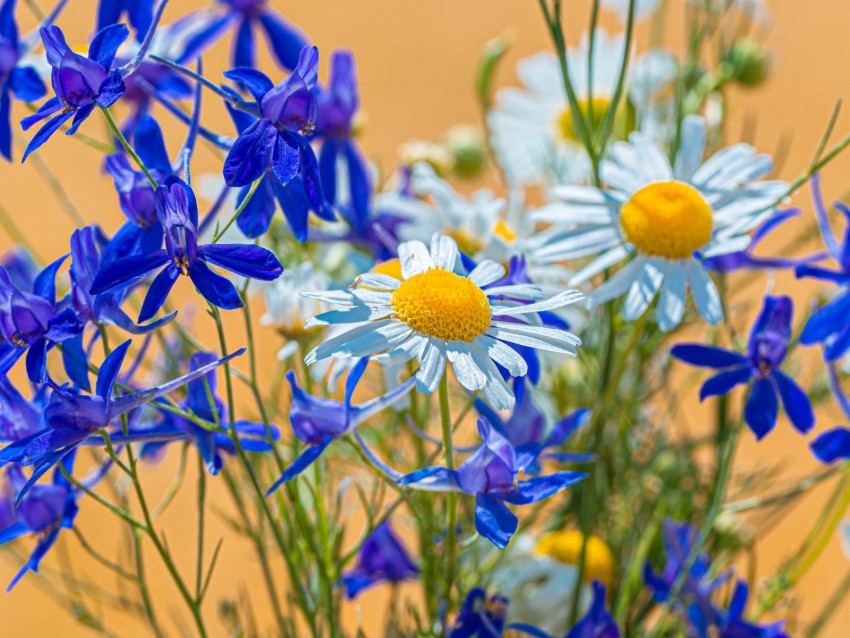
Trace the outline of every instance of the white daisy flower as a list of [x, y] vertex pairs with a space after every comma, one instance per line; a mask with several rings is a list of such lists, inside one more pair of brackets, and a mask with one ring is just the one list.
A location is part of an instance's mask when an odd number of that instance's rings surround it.
[[451, 363], [458, 381], [471, 392], [480, 390], [494, 408], [510, 409], [515, 401], [512, 391], [494, 363], [500, 363], [513, 377], [527, 374], [527, 363], [508, 343], [575, 356], [580, 339], [565, 330], [542, 326], [536, 313], [565, 306], [584, 298], [578, 291], [566, 291], [547, 299], [537, 287], [525, 284], [492, 286], [506, 275], [504, 267], [493, 261], [483, 261], [466, 276], [454, 273], [459, 261], [457, 244], [450, 237], [434, 234], [429, 250], [420, 240], [399, 244], [401, 279], [379, 273], [366, 273], [357, 279], [351, 290], [308, 293], [304, 295], [344, 308], [319, 315], [305, 325], [360, 324], [339, 336], [326, 340], [306, 356], [305, 360], [309, 365], [332, 357], [340, 359], [379, 355], [381, 360], [394, 363], [418, 358], [420, 367], [415, 376], [418, 390], [427, 393], [435, 392], [446, 370], [447, 361]]
[[311, 263], [305, 262], [293, 268], [286, 269], [282, 275], [265, 287], [266, 312], [260, 319], [261, 324], [274, 327], [278, 332], [289, 340], [299, 340], [308, 329], [304, 326], [309, 319], [327, 308], [318, 300], [302, 296], [301, 293], [306, 291], [327, 290], [331, 282], [327, 274], [315, 269]]
[[498, 261], [506, 261], [510, 254], [510, 244], [517, 236], [503, 219], [505, 200], [495, 197], [489, 189], [478, 190], [468, 199], [457, 193], [448, 182], [441, 178], [430, 164], [421, 161], [412, 167], [411, 186], [414, 194], [422, 199], [417, 199], [398, 193], [387, 193], [379, 196], [379, 209], [383, 212], [393, 213], [405, 220], [397, 230], [401, 241], [417, 240], [426, 241], [437, 231], [453, 237], [462, 252], [476, 259], [486, 258]]
[[678, 326], [684, 315], [687, 285], [691, 290], [699, 313], [711, 324], [722, 320], [722, 307], [718, 291], [694, 253], [707, 257], [741, 251], [751, 242], [747, 232], [774, 213], [774, 205], [788, 190], [784, 181], [757, 181], [772, 170], [771, 157], [757, 154], [751, 146], [741, 143], [722, 150], [703, 163], [705, 125], [702, 119], [692, 115], [683, 122], [680, 150], [673, 167], [664, 152], [643, 133], [632, 133], [629, 142], [618, 142], [611, 146], [609, 158], [601, 163], [601, 177], [608, 190], [576, 186], [554, 187], [553, 195], [567, 205], [537, 212], [536, 220], [556, 225], [538, 236], [537, 260], [552, 262], [598, 255], [568, 282], [575, 286], [634, 255], [633, 259], [591, 295], [590, 305], [596, 305], [625, 294], [625, 318], [632, 321], [643, 314], [659, 291], [658, 324], [664, 332]]
[[[576, 133], [565, 94], [559, 63], [554, 53], [543, 52], [519, 61], [516, 72], [525, 88], [504, 88], [497, 95], [498, 104], [488, 115], [492, 146], [509, 182], [513, 184], [535, 184], [547, 181], [554, 183], [579, 183], [587, 181], [590, 174], [590, 163]], [[602, 28], [595, 31], [593, 70], [593, 108], [594, 120], [604, 114], [613, 96], [622, 63], [625, 38], [623, 34], [609, 36]], [[570, 48], [567, 53], [571, 79], [583, 113], [589, 112], [588, 76], [589, 38], [586, 33], [578, 48]]]

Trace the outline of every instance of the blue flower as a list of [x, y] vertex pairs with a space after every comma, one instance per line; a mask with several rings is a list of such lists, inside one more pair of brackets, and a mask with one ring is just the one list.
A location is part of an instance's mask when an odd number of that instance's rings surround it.
[[153, 18], [154, 0], [99, 0], [96, 29], [99, 31], [107, 27], [118, 23], [125, 13], [130, 24], [134, 28], [138, 40], [142, 39], [151, 25]]
[[298, 65], [288, 79], [274, 86], [270, 79], [258, 71], [248, 68], [237, 68], [225, 73], [226, 77], [247, 86], [256, 101], [260, 118], [245, 128], [240, 127], [240, 134], [230, 149], [224, 164], [223, 173], [225, 181], [230, 186], [247, 186], [272, 172], [280, 187], [292, 184], [297, 188], [289, 190], [289, 201], [280, 196], [281, 191], [275, 191], [295, 235], [301, 242], [306, 238], [307, 214], [311, 209], [324, 218], [333, 220], [333, 214], [328, 208], [323, 191], [316, 156], [306, 137], [314, 131], [318, 109], [316, 93], [318, 50], [314, 47], [304, 47]]
[[396, 583], [419, 576], [419, 569], [413, 562], [387, 520], [379, 525], [363, 543], [358, 553], [357, 567], [341, 575], [347, 598], [354, 599], [361, 591], [383, 582]]
[[[338, 185], [340, 180], [347, 185], [346, 202], [339, 208], [359, 235], [366, 234], [368, 229], [372, 182], [368, 165], [362, 152], [353, 138], [353, 128], [354, 118], [359, 108], [359, 94], [353, 52], [338, 50], [332, 53], [330, 64], [330, 76], [328, 88], [320, 88], [318, 96], [318, 114], [316, 133], [323, 141], [319, 157], [319, 165], [323, 187], [331, 204], [338, 205], [344, 203], [339, 200]], [[347, 171], [346, 179], [339, 180], [337, 174], [341, 164]]]
[[714, 619], [714, 609], [711, 599], [713, 592], [728, 580], [732, 574], [727, 572], [710, 579], [711, 560], [703, 553], [697, 555], [675, 600], [670, 600], [675, 586], [686, 567], [698, 535], [698, 530], [687, 523], [673, 521], [668, 519], [663, 522], [663, 542], [667, 561], [661, 573], [654, 572], [649, 561], [644, 565], [644, 580], [656, 603], [667, 603], [684, 612], [688, 619], [707, 618]]
[[699, 638], [706, 638], [711, 635], [716, 635], [720, 638], [791, 638], [784, 630], [784, 622], [767, 623], [762, 625], [748, 621], [743, 617], [749, 594], [749, 588], [746, 582], [738, 579], [728, 610], [715, 609], [715, 623], [718, 630], [718, 634], [709, 634], [707, 626], [696, 625]]
[[[845, 460], [850, 460], [850, 428], [840, 426], [825, 431], [819, 435], [811, 442], [810, 447], [816, 458], [822, 463], [829, 464]], [[846, 418], [850, 418], [850, 401], [841, 386], [834, 361], [827, 364], [831, 389]]]
[[778, 395], [793, 426], [801, 433], [806, 433], [814, 426], [815, 418], [809, 399], [794, 379], [781, 371], [780, 367], [785, 358], [792, 330], [793, 304], [790, 298], [785, 296], [766, 296], [763, 308], [750, 333], [747, 355], [711, 346], [696, 344], [681, 344], [674, 347], [671, 352], [674, 357], [688, 364], [718, 370], [718, 374], [708, 379], [701, 388], [700, 398], [723, 395], [736, 386], [752, 383], [744, 411], [745, 421], [759, 440], [774, 428], [778, 413]]
[[842, 212], [847, 220], [847, 224], [843, 240], [839, 243], [829, 224], [819, 185], [819, 178], [816, 174], [810, 181], [820, 232], [830, 258], [834, 259], [838, 266], [836, 270], [812, 265], [808, 263], [797, 266], [796, 271], [797, 277], [810, 277], [828, 281], [841, 286], [839, 293], [828, 303], [812, 315], [807, 322], [800, 336], [800, 342], [805, 345], [825, 343], [824, 357], [828, 361], [832, 361], [841, 357], [850, 350], [850, 322], [846, 321], [850, 306], [850, 237], [850, 209], [841, 202], [834, 202], [835, 207]]
[[65, 134], [72, 135], [97, 106], [104, 108], [109, 107], [119, 99], [126, 89], [121, 71], [112, 67], [117, 50], [130, 34], [125, 25], [113, 25], [103, 29], [96, 34], [89, 48], [88, 56], [77, 54], [68, 47], [61, 29], [55, 26], [42, 27], [40, 31], [47, 55], [47, 59], [52, 68], [52, 84], [56, 95], [43, 104], [36, 113], [23, 119], [22, 124], [25, 130], [29, 129], [33, 124], [50, 117], [29, 143], [22, 160], [46, 142], [64, 123], [73, 118], [73, 123]]
[[23, 102], [32, 102], [40, 99], [46, 94], [46, 88], [35, 69], [30, 66], [19, 66], [20, 60], [25, 51], [24, 45], [20, 38], [14, 15], [16, 0], [4, 0], [0, 6], [0, 155], [11, 161], [12, 132], [11, 127], [11, 96]]
[[[62, 475], [58, 469], [54, 473], [52, 482], [33, 485], [23, 497], [22, 493], [27, 485], [27, 480], [20, 467], [12, 465], [7, 468], [8, 485], [13, 491], [7, 489], [0, 493], [0, 545], [29, 535], [39, 538], [36, 546], [29, 558], [13, 578], [7, 588], [8, 593], [28, 571], [37, 572], [41, 561], [57, 540], [60, 530], [72, 528], [78, 512], [77, 500], [78, 492]], [[62, 463], [67, 472], [71, 473], [73, 469], [74, 455], [70, 454]]]
[[473, 588], [468, 593], [453, 625], [448, 634], [449, 638], [502, 638], [503, 634], [509, 601], [505, 597], [497, 595], [488, 596], [482, 588]]
[[575, 431], [587, 423], [591, 413], [589, 409], [579, 409], [555, 423], [547, 429], [546, 419], [535, 403], [530, 392], [521, 379], [517, 379], [514, 384], [517, 402], [509, 417], [505, 420], [485, 402], [480, 399], [475, 399], [475, 407], [479, 414], [487, 419], [496, 431], [507, 439], [515, 449], [517, 465], [523, 468], [526, 473], [534, 475], [540, 472], [539, 459], [545, 455], [546, 459], [564, 462], [585, 462], [592, 459], [592, 455], [584, 454], [547, 451], [562, 448]]
[[43, 428], [8, 445], [0, 451], [0, 466], [10, 463], [34, 466], [33, 475], [18, 495], [19, 500], [34, 482], [60, 460], [72, 452], [92, 434], [109, 426], [118, 417], [155, 400], [200, 377], [232, 358], [243, 353], [243, 349], [201, 367], [183, 376], [147, 390], [116, 396], [115, 387], [120, 369], [130, 345], [129, 340], [119, 346], [104, 360], [97, 377], [95, 395], [83, 394], [74, 389], [52, 385], [53, 389], [42, 415]]
[[[202, 368], [208, 371], [203, 377], [196, 377], [187, 383], [187, 395], [180, 408], [206, 422], [210, 426], [204, 427], [181, 415], [167, 412], [161, 422], [151, 425], [130, 426], [126, 435], [119, 431], [111, 436], [113, 443], [144, 442], [142, 456], [154, 455], [163, 446], [171, 442], [187, 440], [193, 443], [199, 451], [210, 474], [217, 475], [223, 467], [222, 453], [236, 454], [236, 446], [228, 433], [229, 425], [226, 408], [217, 394], [216, 369], [210, 365], [216, 362], [216, 356], [210, 352], [199, 352], [191, 356], [190, 371], [194, 372]], [[234, 426], [244, 450], [254, 453], [265, 453], [271, 450], [270, 440], [278, 440], [279, 432], [276, 426], [236, 419]]]
[[14, 285], [5, 269], [0, 266], [0, 373], [7, 373], [26, 351], [26, 367], [29, 378], [34, 383], [42, 383], [45, 377], [47, 352], [53, 345], [73, 338], [81, 332], [83, 327], [65, 300], [56, 300], [55, 276], [66, 257], [62, 257], [43, 269], [27, 289], [23, 290]]
[[484, 443], [455, 470], [437, 466], [420, 469], [399, 479], [397, 483], [418, 489], [436, 491], [455, 491], [475, 496], [475, 525], [477, 532], [501, 549], [506, 547], [517, 527], [518, 519], [506, 505], [529, 505], [550, 497], [585, 478], [587, 474], [582, 472], [564, 471], [520, 481], [518, 477], [522, 469], [518, 461], [517, 452], [508, 440], [503, 436], [484, 418], [479, 418], [477, 428]]
[[48, 386], [44, 385], [39, 386], [30, 400], [25, 399], [21, 393], [5, 376], [0, 376], [0, 441], [10, 442], [19, 440], [36, 432], [42, 428], [41, 416], [46, 402]]
[[298, 386], [294, 372], [290, 369], [285, 376], [292, 390], [292, 401], [289, 414], [290, 422], [297, 438], [308, 445], [307, 449], [300, 454], [269, 489], [267, 493], [271, 493], [300, 474], [320, 456], [330, 443], [343, 437], [372, 415], [392, 405], [413, 387], [415, 380], [411, 379], [387, 393], [358, 405], [352, 405], [353, 394], [368, 364], [368, 358], [363, 358], [352, 368], [346, 381], [344, 402], [316, 397], [305, 392]]
[[[593, 593], [593, 600], [587, 612], [568, 632], [564, 638], [620, 638], [620, 631], [613, 618], [606, 610], [606, 587], [598, 581], [593, 581], [592, 585]], [[548, 634], [534, 627], [522, 624], [512, 624], [508, 628], [518, 630], [537, 638], [551, 638]]]
[[208, 263], [245, 277], [269, 281], [278, 277], [283, 269], [276, 257], [268, 250], [259, 246], [238, 244], [198, 245], [198, 209], [194, 194], [188, 185], [177, 177], [171, 176], [157, 189], [155, 202], [158, 218], [164, 229], [166, 248], [150, 253], [125, 257], [104, 265], [93, 281], [90, 293], [100, 294], [116, 288], [129, 286], [151, 270], [165, 266], [152, 282], [142, 306], [138, 321], [150, 319], [160, 309], [179, 275], [188, 275], [203, 297], [212, 304], [224, 309], [242, 308], [243, 303], [233, 283], [209, 269]]

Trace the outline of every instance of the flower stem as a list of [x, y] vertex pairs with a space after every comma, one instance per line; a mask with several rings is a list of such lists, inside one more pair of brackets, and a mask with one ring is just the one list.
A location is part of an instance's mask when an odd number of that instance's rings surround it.
[[[445, 612], [447, 616], [451, 610], [451, 596], [455, 576], [457, 553], [456, 527], [457, 521], [456, 494], [450, 491], [447, 495], [446, 532], [446, 539], [445, 550], [447, 558], [443, 595], [445, 602]], [[441, 424], [445, 463], [450, 472], [455, 470], [452, 430], [452, 423], [449, 403], [448, 372], [444, 371], [439, 387], [439, 399]]]
[[119, 141], [126, 152], [132, 157], [134, 161], [147, 178], [155, 191], [158, 187], [158, 183], [152, 176], [147, 168], [139, 156], [129, 143], [121, 131], [114, 119], [109, 109], [102, 107], [101, 109], [113, 133]]

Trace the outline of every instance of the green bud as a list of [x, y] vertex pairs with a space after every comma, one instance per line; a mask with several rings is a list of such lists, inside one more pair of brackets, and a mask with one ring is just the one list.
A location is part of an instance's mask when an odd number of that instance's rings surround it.
[[477, 177], [484, 169], [486, 158], [483, 136], [477, 128], [469, 125], [457, 125], [447, 133], [444, 144], [452, 157], [454, 171], [459, 177], [470, 178]]
[[771, 65], [771, 57], [761, 43], [748, 38], [744, 38], [736, 42], [727, 54], [725, 62], [729, 67], [732, 79], [740, 85], [748, 87], [756, 87], [763, 83], [768, 77]]

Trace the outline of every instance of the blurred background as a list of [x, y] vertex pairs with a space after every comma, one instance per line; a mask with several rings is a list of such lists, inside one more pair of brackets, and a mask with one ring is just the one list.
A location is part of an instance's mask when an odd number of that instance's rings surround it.
[[[361, 88], [363, 121], [362, 144], [366, 153], [386, 174], [394, 170], [400, 144], [413, 138], [437, 139], [458, 123], [480, 126], [481, 114], [472, 88], [475, 70], [483, 45], [491, 38], [508, 32], [515, 41], [496, 79], [500, 86], [515, 84], [514, 65], [518, 59], [551, 46], [534, 0], [431, 0], [424, 2], [389, 0], [269, 0], [271, 5], [307, 33], [323, 55], [322, 78], [326, 77], [328, 53], [335, 48], [351, 48], [356, 54]], [[790, 181], [807, 168], [837, 100], [849, 96], [850, 80], [845, 62], [850, 5], [846, 0], [812, 2], [769, 1], [770, 19], [756, 35], [772, 50], [774, 64], [768, 82], [755, 90], [736, 90], [731, 95], [727, 143], [745, 137], [765, 153], [790, 144], [778, 176]], [[121, 221], [111, 180], [100, 172], [101, 156], [90, 147], [58, 135], [37, 156], [62, 181], [62, 193], [49, 189], [39, 161], [24, 165], [0, 163], [0, 202], [47, 259], [64, 253], [74, 225], [63, 208], [72, 206], [86, 222], [99, 222], [111, 233]], [[259, 573], [250, 545], [234, 537], [223, 524], [230, 503], [211, 480], [211, 521], [207, 536], [211, 552], [219, 538], [226, 537], [205, 610], [212, 633], [229, 600], [251, 597], [259, 628], [267, 626], [267, 604], [261, 594], [252, 599], [252, 587]], [[94, 636], [56, 603], [56, 598], [72, 602], [81, 594], [71, 582], [45, 593], [35, 577], [27, 577], [11, 595], [0, 595], [0, 636], [44, 636], [60, 631], [65, 638]], [[819, 512], [832, 485], [826, 482], [780, 520], [751, 521], [757, 538], [754, 569], [765, 575], [799, 546], [808, 525]], [[782, 422], [775, 433], [758, 446], [747, 433], [737, 461], [742, 469], [781, 465], [776, 485], [786, 485], [818, 470], [802, 438]], [[796, 590], [791, 615], [803, 621], [816, 615], [850, 568], [837, 536]], [[160, 522], [170, 546], [187, 559], [180, 569], [193, 570], [194, 521], [182, 513], [191, 509], [194, 467], [190, 467], [185, 490]], [[361, 625], [367, 637], [380, 635], [388, 594], [379, 587], [346, 607], [349, 633]], [[73, 536], [67, 535], [45, 563], [45, 571], [70, 563], [75, 571], [96, 576], [103, 571], [102, 587], [120, 597], [121, 589], [111, 576], [80, 551]], [[118, 524], [85, 502], [78, 520], [89, 542], [107, 555], [113, 555], [126, 539], [113, 533]], [[71, 44], [82, 47], [93, 33], [95, 1], [71, 0], [59, 22]], [[842, 197], [850, 188], [850, 154], [831, 164], [824, 175], [825, 198]], [[686, 35], [682, 1], [668, 0], [670, 12], [664, 28], [665, 46], [679, 51]], [[569, 43], [576, 44], [588, 21], [589, 0], [565, 0]], [[175, 473], [176, 458], [145, 470], [145, 486], [155, 495], [166, 490]], [[822, 635], [834, 638], [850, 637], [850, 597]], [[206, 75], [217, 81], [227, 64], [229, 45], [226, 39], [209, 54]], [[212, 129], [230, 130], [223, 109], [207, 96], [204, 123]], [[113, 616], [110, 629], [115, 636], [148, 635], [135, 621]], [[221, 161], [210, 152], [198, 152], [194, 175], [217, 171]], [[165, 14], [166, 22], [205, 4], [189, 0], [173, 0]], [[668, 424], [672, 428], [699, 427], [706, 413], [693, 404], [682, 423]], [[260, 329], [259, 340], [269, 340], [264, 366], [272, 366], [279, 339], [268, 329]], [[20, 564], [6, 552], [0, 562], [0, 583], [7, 582]], [[793, 239], [794, 225], [786, 225], [765, 249], [776, 249]], [[791, 277], [778, 276], [775, 289], [794, 295], [802, 286]], [[93, 116], [81, 131], [106, 140], [102, 122]], [[156, 559], [149, 557], [152, 582], [170, 587]], [[477, 183], [457, 185], [461, 191], [499, 183], [490, 171]], [[163, 115], [165, 131], [175, 141], [182, 138], [181, 126]], [[35, 24], [26, 2], [19, 0], [19, 20], [25, 28]], [[850, 132], [850, 110], [839, 116], [835, 138]], [[820, 413], [818, 431], [838, 423], [838, 413]], [[804, 187], [793, 202], [810, 212], [808, 191]], [[277, 82], [282, 77], [266, 55], [261, 64]], [[177, 611], [180, 602], [165, 591], [156, 597]], [[638, 27], [638, 51], [648, 41], [648, 24]], [[190, 628], [175, 619], [176, 635], [192, 635]], [[605, 14], [602, 24], [611, 30], [619, 28], [613, 16]], [[0, 230], [0, 250], [11, 248], [11, 240]], [[231, 341], [237, 345], [240, 327], [234, 322]], [[213, 345], [212, 335], [201, 332], [200, 339]], [[19, 104], [15, 116], [27, 114]]]

